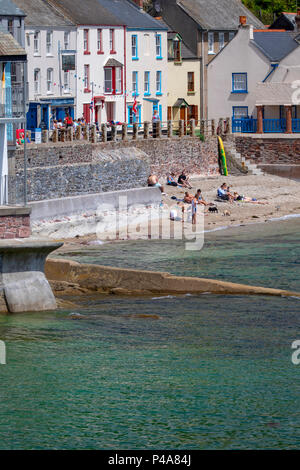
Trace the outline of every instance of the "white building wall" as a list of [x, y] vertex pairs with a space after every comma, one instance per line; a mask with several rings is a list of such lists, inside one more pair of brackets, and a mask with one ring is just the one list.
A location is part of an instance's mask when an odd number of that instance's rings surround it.
[[[232, 117], [234, 106], [240, 107], [247, 106], [249, 116], [256, 117], [256, 99], [255, 92], [256, 84], [263, 81], [271, 69], [269, 60], [263, 55], [255, 45], [251, 44], [251, 27], [247, 26], [239, 29], [238, 33], [208, 66], [208, 119], [215, 119]], [[248, 83], [248, 93], [232, 93], [232, 73], [247, 73]]]
[[[42, 98], [67, 97], [74, 97], [76, 92], [75, 81], [75, 71], [69, 71], [69, 78], [70, 88], [66, 92], [62, 87], [64, 84], [64, 78], [63, 71], [60, 70], [58, 49], [60, 41], [61, 49], [64, 49], [64, 32], [69, 30], [70, 36], [69, 49], [76, 50], [76, 31], [67, 28], [63, 29], [38, 28], [34, 29], [30, 28], [26, 28], [25, 35], [25, 48], [28, 55], [28, 71], [29, 93], [29, 101], [36, 101]], [[35, 94], [34, 87], [34, 69], [40, 69], [40, 92]], [[47, 68], [53, 68], [53, 84], [51, 92], [47, 92]], [[46, 49], [46, 41], [47, 31], [53, 31], [52, 40], [52, 49], [51, 54], [47, 54]], [[34, 53], [34, 35], [35, 31], [40, 31], [40, 42], [39, 53]]]
[[[124, 27], [111, 27], [98, 25], [100, 26], [80, 26], [77, 30], [77, 46], [78, 50], [77, 57], [77, 69], [76, 73], [77, 85], [77, 118], [83, 115], [84, 104], [91, 103], [94, 96], [105, 96], [104, 107], [99, 106], [99, 117], [98, 122], [107, 123], [106, 103], [114, 102], [114, 121], [124, 122], [125, 115], [124, 108], [124, 90], [125, 86], [124, 77], [124, 66], [123, 69], [123, 93], [119, 95], [106, 94], [104, 88], [104, 66], [109, 59], [114, 59], [124, 65], [125, 58], [124, 49]], [[90, 65], [90, 92], [86, 93], [84, 90], [84, 65]], [[110, 54], [109, 33], [110, 28], [115, 30], [115, 54]], [[102, 28], [103, 53], [98, 55], [97, 40], [97, 30]], [[84, 54], [84, 30], [89, 29], [89, 50], [90, 54]]]
[[[168, 75], [167, 36], [167, 31], [158, 31], [146, 30], [140, 31], [128, 30], [126, 34], [127, 80], [126, 86], [127, 96], [126, 95], [127, 106], [132, 105], [134, 98], [132, 93], [133, 89], [132, 80], [132, 72], [138, 72], [138, 91], [137, 102], [141, 107], [141, 122], [146, 121], [152, 121], [153, 107], [149, 99], [158, 99], [158, 105], [162, 105], [162, 120], [167, 121], [167, 98], [168, 90], [167, 85]], [[146, 97], [144, 91], [144, 76], [145, 72], [150, 72], [150, 95]], [[132, 53], [132, 35], [137, 35], [138, 60], [134, 60]], [[162, 76], [161, 94], [156, 94], [156, 72], [161, 70]], [[161, 59], [156, 59], [156, 34], [161, 34]], [[128, 110], [127, 112], [127, 121], [128, 119]]]

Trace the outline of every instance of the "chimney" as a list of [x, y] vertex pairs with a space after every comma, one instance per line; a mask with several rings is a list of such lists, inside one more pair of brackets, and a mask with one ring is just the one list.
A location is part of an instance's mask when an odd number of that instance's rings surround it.
[[240, 26], [245, 26], [247, 23], [247, 17], [245, 16], [240, 16], [239, 18]]
[[297, 10], [297, 15], [295, 16], [296, 28], [297, 31], [300, 32], [300, 9]]
[[132, 0], [136, 3], [137, 7], [138, 5], [140, 9], [143, 9], [143, 6], [144, 0]]

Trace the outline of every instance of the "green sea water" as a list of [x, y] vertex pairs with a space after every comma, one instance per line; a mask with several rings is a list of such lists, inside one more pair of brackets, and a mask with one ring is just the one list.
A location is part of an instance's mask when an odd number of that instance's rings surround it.
[[[177, 297], [123, 298], [116, 296], [96, 296], [85, 299], [85, 304], [79, 309], [60, 312], [26, 314], [0, 317], [0, 339], [7, 343], [7, 364], [0, 367], [0, 449], [291, 449], [300, 447], [300, 366], [293, 365], [291, 343], [300, 338], [300, 300], [296, 298], [247, 297], [239, 296], [190, 295]], [[207, 234], [204, 249], [200, 252], [187, 252], [182, 241], [132, 242], [94, 246], [63, 255], [84, 262], [161, 270], [184, 275], [210, 277], [300, 291], [300, 247], [299, 238], [300, 218], [283, 222], [256, 225]]]

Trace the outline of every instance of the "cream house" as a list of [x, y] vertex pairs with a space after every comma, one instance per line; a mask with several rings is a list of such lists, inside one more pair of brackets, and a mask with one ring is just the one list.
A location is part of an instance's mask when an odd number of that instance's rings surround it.
[[173, 31], [168, 26], [168, 120], [174, 121], [174, 127], [178, 126], [178, 120], [184, 120], [186, 124], [193, 118], [198, 124], [200, 105], [200, 59], [196, 57], [191, 50], [187, 47], [178, 33]]

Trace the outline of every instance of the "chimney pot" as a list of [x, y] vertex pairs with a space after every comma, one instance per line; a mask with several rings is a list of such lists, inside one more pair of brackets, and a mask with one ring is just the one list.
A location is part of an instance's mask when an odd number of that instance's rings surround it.
[[134, 0], [134, 1], [138, 7], [139, 6], [142, 10], [143, 8], [143, 6], [144, 0]]
[[246, 26], [247, 21], [247, 17], [245, 16], [241, 16], [239, 17], [240, 25], [244, 26], [245, 24]]

